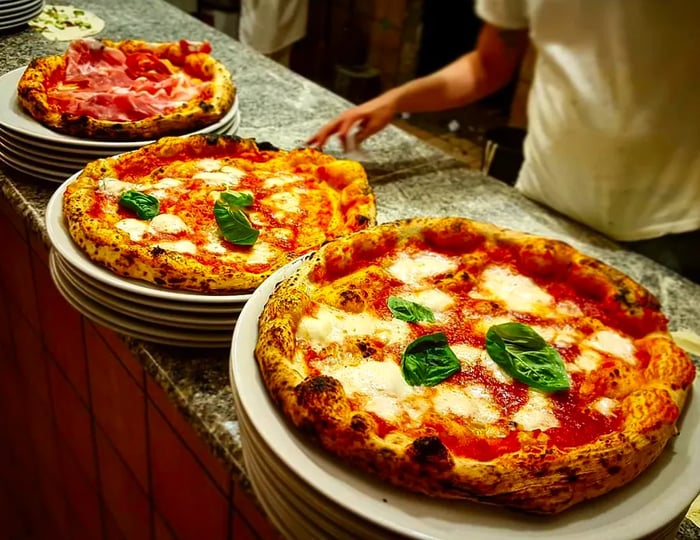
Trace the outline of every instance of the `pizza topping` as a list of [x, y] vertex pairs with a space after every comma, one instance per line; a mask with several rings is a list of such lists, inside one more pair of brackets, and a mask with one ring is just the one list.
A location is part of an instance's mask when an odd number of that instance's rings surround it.
[[[193, 174], [194, 179], [202, 180], [207, 184], [213, 186], [235, 187], [239, 184], [239, 180], [247, 173], [236, 168], [224, 166], [221, 169], [207, 170]], [[209, 160], [217, 163], [217, 167], [222, 166], [215, 160]]]
[[194, 243], [189, 240], [182, 239], [184, 240], [168, 241], [159, 241], [157, 246], [165, 250], [170, 251], [175, 251], [181, 253], [185, 253], [193, 255], [197, 253], [197, 249]]
[[512, 417], [512, 420], [518, 424], [523, 429], [527, 431], [539, 430], [544, 431], [557, 427], [561, 424], [552, 410], [552, 404], [542, 392], [531, 388], [528, 393], [528, 399], [524, 406], [519, 409]]
[[297, 329], [297, 334], [299, 338], [309, 341], [314, 348], [321, 349], [331, 343], [341, 343], [348, 339], [356, 339], [360, 337], [371, 336], [379, 342], [386, 344], [399, 342], [407, 339], [410, 334], [410, 329], [407, 323], [395, 319], [387, 320], [379, 319], [367, 313], [348, 313], [323, 304], [319, 304], [313, 316], [308, 315], [302, 318]]
[[98, 186], [98, 191], [112, 197], [120, 196], [124, 191], [133, 190], [139, 191], [143, 186], [130, 182], [122, 181], [115, 178], [107, 177], [99, 179]]
[[387, 305], [394, 317], [407, 322], [422, 322], [420, 321], [434, 322], [435, 318], [432, 312], [427, 308], [419, 304], [404, 299], [397, 296], [390, 296], [387, 301]]
[[469, 295], [475, 298], [481, 298], [496, 299], [503, 302], [510, 310], [518, 312], [546, 312], [553, 303], [553, 297], [539, 286], [529, 277], [515, 273], [509, 268], [501, 266], [490, 266], [482, 272], [479, 291], [474, 291]]
[[155, 51], [146, 49], [138, 51], [125, 52], [93, 38], [73, 40], [65, 54], [65, 76], [52, 87], [47, 89], [48, 103], [59, 108], [63, 113], [118, 122], [140, 120], [153, 116], [167, 113], [208, 92], [209, 83], [174, 69], [169, 61], [160, 59]]
[[448, 345], [447, 338], [443, 332], [439, 332], [423, 336], [410, 343], [402, 355], [401, 364], [402, 373], [407, 383], [413, 386], [435, 386], [460, 370], [460, 362]]
[[596, 410], [601, 414], [605, 416], [612, 416], [619, 403], [617, 400], [606, 397], [600, 397], [594, 401], [591, 405], [592, 408]]
[[407, 284], [417, 284], [424, 279], [456, 270], [457, 262], [452, 258], [429, 252], [425, 252], [412, 255], [401, 253], [387, 270], [393, 276]]
[[486, 349], [492, 359], [514, 378], [532, 387], [549, 392], [570, 389], [570, 383], [565, 369], [563, 360], [557, 351], [529, 326], [521, 323], [506, 323], [491, 327], [488, 331], [486, 337]]
[[133, 211], [141, 219], [145, 220], [153, 218], [157, 216], [159, 212], [160, 204], [158, 199], [151, 195], [136, 191], [131, 190], [122, 193], [119, 200], [119, 205]]
[[248, 193], [226, 191], [221, 193], [214, 206], [214, 215], [217, 223], [225, 239], [234, 244], [238, 245], [251, 246], [257, 241], [260, 231], [253, 228], [242, 208], [253, 205], [253, 199], [252, 195]]
[[171, 214], [161, 214], [154, 217], [151, 221], [150, 225], [153, 230], [159, 233], [174, 234], [178, 234], [184, 232], [189, 232], [190, 230], [186, 223], [179, 216]]
[[449, 294], [438, 289], [425, 289], [414, 293], [405, 295], [406, 299], [410, 300], [424, 306], [433, 312], [433, 314], [439, 314], [449, 309], [455, 302], [454, 298]]
[[583, 344], [591, 347], [601, 352], [611, 354], [622, 359], [626, 362], [633, 365], [637, 363], [635, 355], [635, 347], [631, 340], [611, 330], [602, 330], [597, 332]]
[[120, 230], [128, 234], [130, 239], [133, 241], [140, 241], [149, 229], [148, 223], [134, 218], [125, 218], [116, 223], [115, 227]]

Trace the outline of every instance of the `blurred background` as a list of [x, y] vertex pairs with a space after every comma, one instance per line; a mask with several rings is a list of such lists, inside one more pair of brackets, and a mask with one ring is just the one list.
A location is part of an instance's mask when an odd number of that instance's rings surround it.
[[[425, 0], [308, 0], [308, 13], [305, 36], [294, 44], [286, 63], [290, 69], [355, 103], [363, 102], [392, 87], [440, 68], [474, 47], [481, 23], [474, 13], [473, 2], [462, 0], [442, 0], [438, 2]], [[526, 101], [532, 76], [533, 54], [529, 53], [526, 57], [518, 78], [499, 93], [478, 103], [449, 111], [401, 116], [395, 123], [415, 135], [436, 145], [475, 168], [481, 168], [486, 141], [502, 134], [509, 127], [526, 128]], [[168, 0], [179, 7], [229, 35], [238, 38], [242, 0]]]

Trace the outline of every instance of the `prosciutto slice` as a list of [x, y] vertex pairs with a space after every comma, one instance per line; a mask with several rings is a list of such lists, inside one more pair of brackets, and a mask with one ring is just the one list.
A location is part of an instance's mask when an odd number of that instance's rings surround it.
[[[192, 77], [159, 58], [152, 51], [140, 51], [127, 54], [118, 49], [106, 46], [98, 40], [91, 38], [72, 41], [67, 52], [64, 78], [53, 88], [48, 90], [49, 102], [58, 105], [62, 111], [70, 114], [83, 115], [110, 121], [136, 121], [156, 115], [167, 113], [207, 91], [209, 83]], [[183, 40], [180, 44], [183, 55], [198, 51], [209, 44], [193, 44]]]

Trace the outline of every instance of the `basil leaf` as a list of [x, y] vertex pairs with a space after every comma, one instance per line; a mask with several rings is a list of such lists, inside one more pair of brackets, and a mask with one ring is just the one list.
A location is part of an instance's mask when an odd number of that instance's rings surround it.
[[506, 323], [490, 327], [486, 335], [486, 349], [490, 357], [512, 377], [536, 389], [551, 392], [569, 389], [570, 383], [565, 368], [563, 360], [555, 348], [550, 345], [533, 329], [529, 326], [521, 323]]
[[407, 347], [402, 356], [401, 365], [402, 374], [408, 384], [414, 386], [420, 385], [429, 386], [434, 386], [441, 382], [460, 370], [460, 362], [448, 345], [447, 338], [444, 333], [439, 332], [423, 336], [415, 340]]
[[237, 208], [231, 208], [221, 201], [216, 201], [214, 208], [214, 213], [216, 221], [225, 239], [234, 244], [239, 245], [251, 246], [255, 243], [259, 235], [259, 231], [253, 228], [243, 211]]
[[395, 318], [409, 322], [419, 322], [421, 321], [434, 322], [435, 320], [434, 316], [431, 310], [421, 305], [396, 296], [390, 296], [387, 301], [387, 305]]
[[138, 217], [144, 220], [151, 219], [159, 214], [159, 200], [155, 197], [151, 195], [132, 190], [122, 193], [118, 202], [123, 207], [135, 212]]
[[253, 198], [252, 194], [248, 193], [236, 192], [229, 191], [225, 191], [220, 194], [220, 199], [227, 204], [232, 207], [247, 207], [253, 205]]

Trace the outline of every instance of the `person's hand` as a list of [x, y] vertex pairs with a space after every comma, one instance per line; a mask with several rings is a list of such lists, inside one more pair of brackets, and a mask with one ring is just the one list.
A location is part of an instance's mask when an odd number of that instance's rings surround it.
[[382, 94], [376, 98], [348, 110], [322, 127], [319, 131], [308, 140], [306, 144], [322, 148], [330, 136], [337, 134], [345, 151], [354, 150], [354, 145], [358, 145], [367, 138], [381, 130], [393, 119], [397, 112], [394, 100], [389, 94]]

